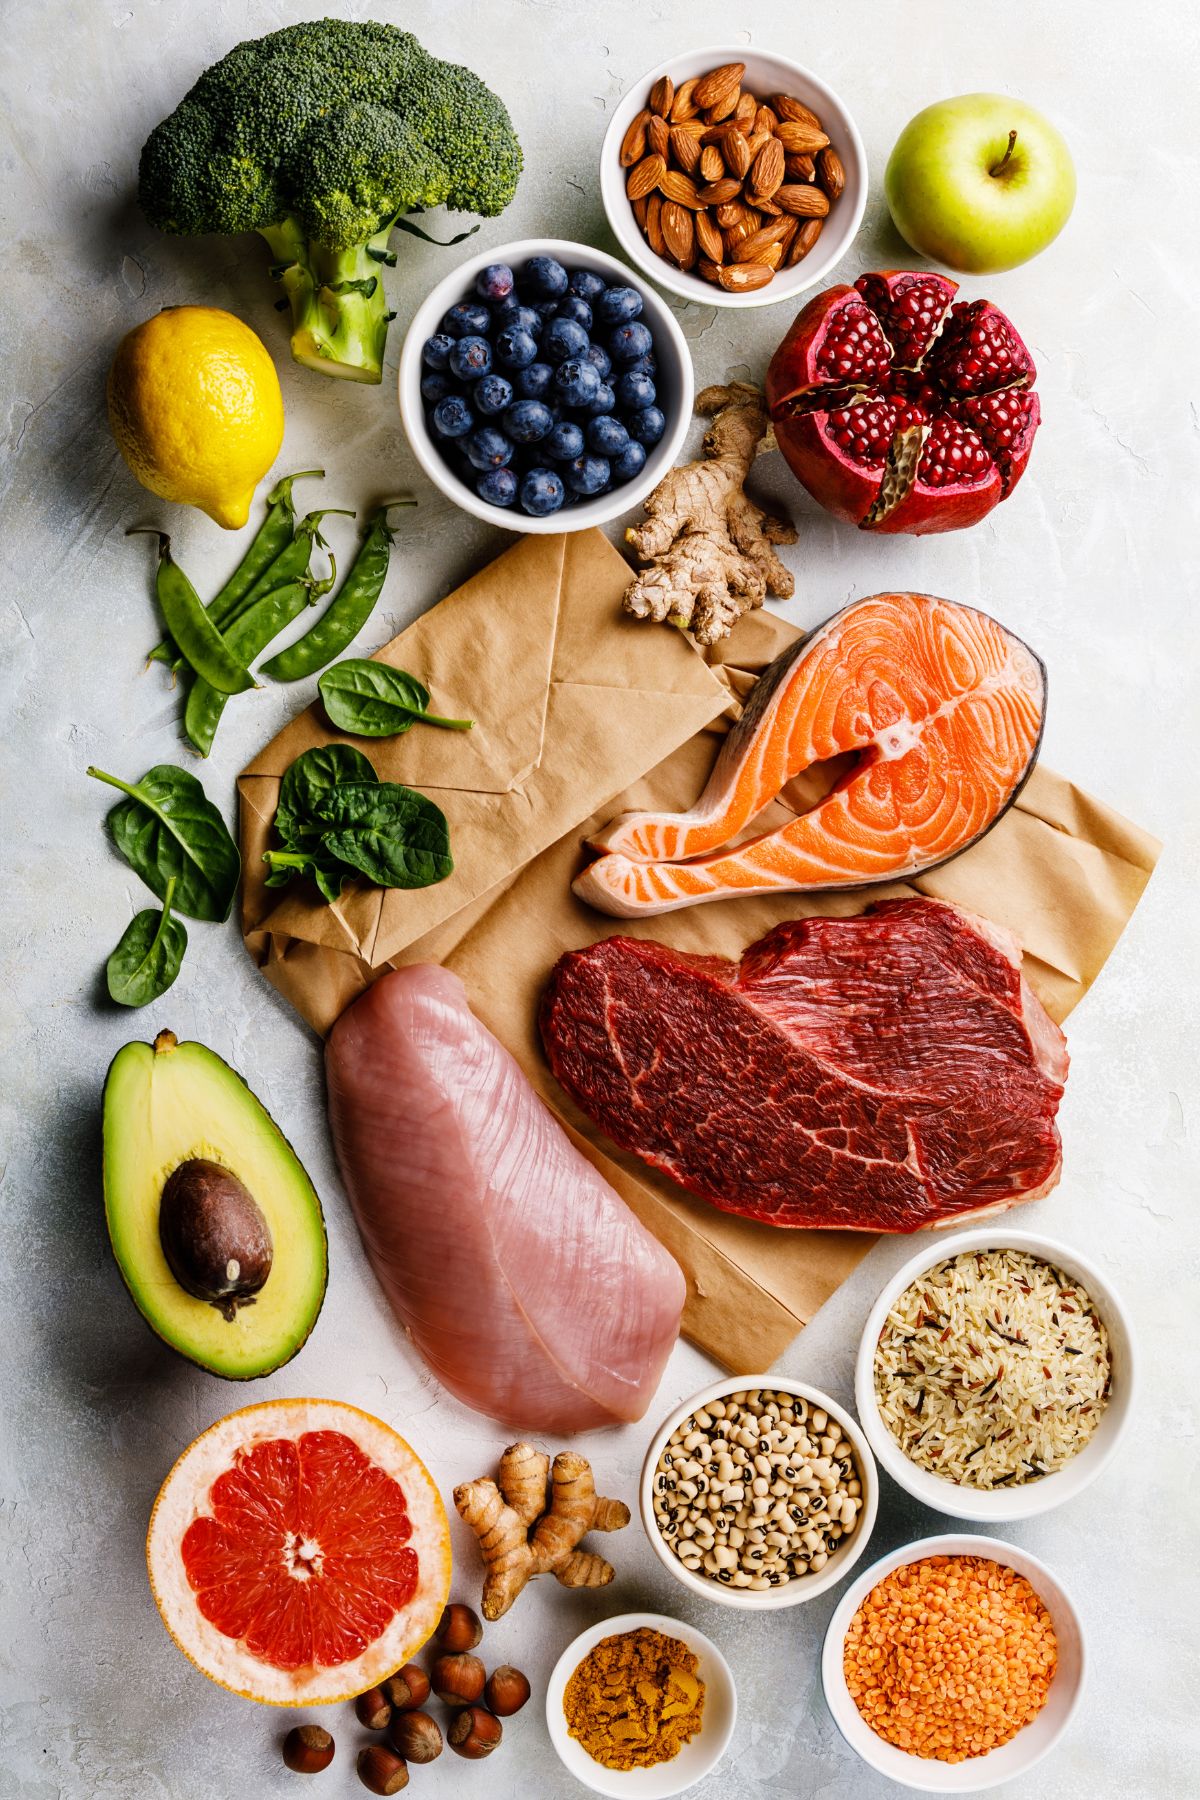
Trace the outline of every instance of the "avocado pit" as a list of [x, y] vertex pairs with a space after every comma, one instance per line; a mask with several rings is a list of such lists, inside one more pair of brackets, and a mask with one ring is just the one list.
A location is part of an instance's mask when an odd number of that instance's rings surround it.
[[252, 1304], [271, 1272], [274, 1245], [266, 1218], [247, 1188], [230, 1169], [205, 1158], [189, 1158], [177, 1166], [163, 1186], [159, 1212], [159, 1234], [163, 1253], [175, 1279], [187, 1293], [215, 1307], [228, 1320], [233, 1322], [239, 1307]]

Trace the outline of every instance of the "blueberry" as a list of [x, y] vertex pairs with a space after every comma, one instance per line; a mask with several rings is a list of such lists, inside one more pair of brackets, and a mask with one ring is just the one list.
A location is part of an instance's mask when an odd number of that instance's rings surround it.
[[538, 400], [520, 400], [510, 407], [505, 416], [505, 427], [510, 437], [518, 444], [532, 444], [546, 437], [551, 430], [554, 422], [548, 407]]
[[546, 327], [542, 341], [542, 353], [553, 363], [561, 363], [570, 358], [582, 358], [589, 342], [586, 330], [577, 322], [568, 318], [555, 317]]
[[517, 373], [514, 384], [517, 394], [523, 398], [532, 399], [543, 399], [550, 389], [553, 377], [553, 370], [549, 363], [536, 361]]
[[582, 358], [570, 358], [559, 365], [555, 372], [554, 385], [559, 396], [568, 406], [585, 406], [595, 399], [602, 385], [600, 377], [594, 365]]
[[650, 352], [653, 342], [651, 334], [647, 327], [639, 322], [633, 321], [619, 324], [609, 337], [608, 346], [615, 363], [626, 365], [638, 360]]
[[665, 430], [666, 419], [658, 406], [650, 406], [629, 415], [626, 422], [631, 437], [647, 448], [652, 447], [661, 439]]
[[586, 333], [591, 331], [593, 324], [593, 312], [591, 306], [583, 299], [573, 295], [569, 295], [557, 305], [556, 316], [561, 319], [570, 320], [581, 326]]
[[582, 455], [585, 445], [584, 432], [578, 424], [570, 421], [563, 421], [554, 425], [545, 441], [544, 448], [547, 454], [556, 461], [571, 461]]
[[502, 364], [515, 369], [524, 368], [536, 360], [538, 352], [536, 341], [530, 332], [519, 325], [510, 325], [500, 332], [496, 340], [496, 356]]
[[646, 459], [646, 451], [642, 444], [631, 439], [613, 462], [613, 473], [618, 482], [627, 482], [639, 474], [645, 465]]
[[471, 302], [462, 302], [449, 309], [440, 322], [440, 333], [458, 339], [468, 335], [481, 335], [487, 332], [491, 321], [489, 310], [486, 306]]
[[606, 379], [612, 370], [612, 359], [606, 350], [599, 344], [591, 343], [585, 353], [585, 357], [594, 364], [602, 380]]
[[592, 306], [605, 290], [607, 284], [602, 277], [592, 271], [578, 270], [571, 275], [568, 285], [568, 292]]
[[635, 362], [625, 365], [626, 373], [641, 373], [653, 378], [657, 372], [657, 362], [652, 352], [639, 358]]
[[454, 391], [454, 383], [448, 375], [438, 370], [430, 370], [421, 377], [420, 390], [422, 397], [428, 404], [433, 405]]
[[563, 481], [556, 473], [543, 467], [539, 467], [528, 471], [520, 483], [520, 500], [522, 508], [531, 516], [546, 516], [559, 510], [564, 503], [565, 493]]
[[611, 472], [609, 460], [602, 456], [584, 454], [569, 462], [564, 471], [564, 479], [576, 494], [587, 497], [600, 493], [608, 484]]
[[504, 301], [512, 294], [514, 286], [514, 277], [512, 269], [503, 264], [491, 264], [480, 271], [476, 278], [475, 287], [476, 292], [483, 300], [497, 302]]
[[432, 415], [433, 430], [441, 437], [452, 439], [460, 438], [472, 429], [475, 422], [473, 412], [460, 395], [448, 395], [435, 405]]
[[492, 470], [506, 466], [512, 458], [513, 446], [509, 438], [495, 427], [485, 426], [475, 431], [467, 441], [466, 446], [467, 454], [473, 467], [482, 471]]
[[656, 388], [649, 376], [639, 371], [628, 371], [619, 378], [616, 390], [619, 403], [625, 411], [635, 411], [653, 405], [656, 398]]
[[463, 381], [471, 381], [488, 374], [492, 365], [492, 346], [484, 336], [470, 334], [459, 339], [450, 354], [449, 365], [452, 372]]
[[490, 504], [502, 507], [511, 506], [516, 501], [518, 490], [518, 478], [509, 467], [492, 468], [477, 478], [475, 489], [480, 498]]
[[557, 301], [552, 300], [536, 300], [531, 303], [531, 309], [541, 322], [543, 326], [556, 316], [558, 309]]
[[509, 381], [495, 373], [489, 373], [481, 378], [472, 389], [472, 399], [477, 410], [486, 415], [495, 415], [501, 413], [512, 403], [513, 387]]
[[584, 409], [590, 417], [613, 413], [616, 408], [616, 396], [612, 386], [607, 383], [601, 383], [593, 399], [587, 403]]
[[530, 258], [522, 267], [522, 279], [539, 297], [556, 298], [567, 293], [569, 278], [566, 269], [554, 258], [542, 255]]
[[598, 317], [606, 325], [617, 325], [636, 320], [643, 311], [643, 300], [637, 290], [629, 286], [614, 286], [597, 298], [595, 309]]
[[586, 435], [589, 449], [601, 456], [612, 458], [617, 457], [631, 441], [625, 425], [611, 415], [601, 415], [591, 419], [588, 425]]
[[450, 333], [440, 332], [427, 339], [422, 350], [422, 363], [427, 368], [435, 370], [445, 370], [448, 365], [449, 354], [456, 340]]

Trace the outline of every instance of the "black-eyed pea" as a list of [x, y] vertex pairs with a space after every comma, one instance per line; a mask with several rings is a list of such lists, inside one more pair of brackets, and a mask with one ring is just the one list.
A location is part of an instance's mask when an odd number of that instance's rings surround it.
[[828, 1560], [828, 1556], [824, 1549], [820, 1549], [813, 1554], [810, 1560], [810, 1568], [813, 1573], [817, 1572], [824, 1567]]

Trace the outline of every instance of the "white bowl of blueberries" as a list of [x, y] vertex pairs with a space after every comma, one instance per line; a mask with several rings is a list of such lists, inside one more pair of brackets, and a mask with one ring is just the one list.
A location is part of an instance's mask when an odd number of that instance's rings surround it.
[[579, 530], [608, 522], [643, 500], [678, 458], [693, 410], [693, 369], [683, 333], [663, 300], [616, 259], [589, 246], [561, 240], [527, 240], [477, 254], [433, 289], [414, 315], [403, 345], [399, 375], [400, 407], [406, 434], [423, 471], [450, 500], [481, 519], [511, 530], [541, 533]]

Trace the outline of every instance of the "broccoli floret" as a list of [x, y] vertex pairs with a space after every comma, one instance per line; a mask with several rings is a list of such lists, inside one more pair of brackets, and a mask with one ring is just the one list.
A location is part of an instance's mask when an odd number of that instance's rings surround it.
[[381, 268], [394, 259], [387, 242], [398, 218], [440, 205], [493, 217], [511, 201], [522, 167], [520, 147], [504, 104], [468, 69], [430, 57], [411, 34], [386, 24], [325, 20], [293, 26], [239, 45], [205, 71], [175, 111], [152, 132], [141, 153], [138, 197], [149, 220], [161, 230], [180, 234], [258, 232], [268, 241], [293, 316], [292, 351], [297, 360], [324, 372], [362, 381], [380, 381], [388, 318]]

